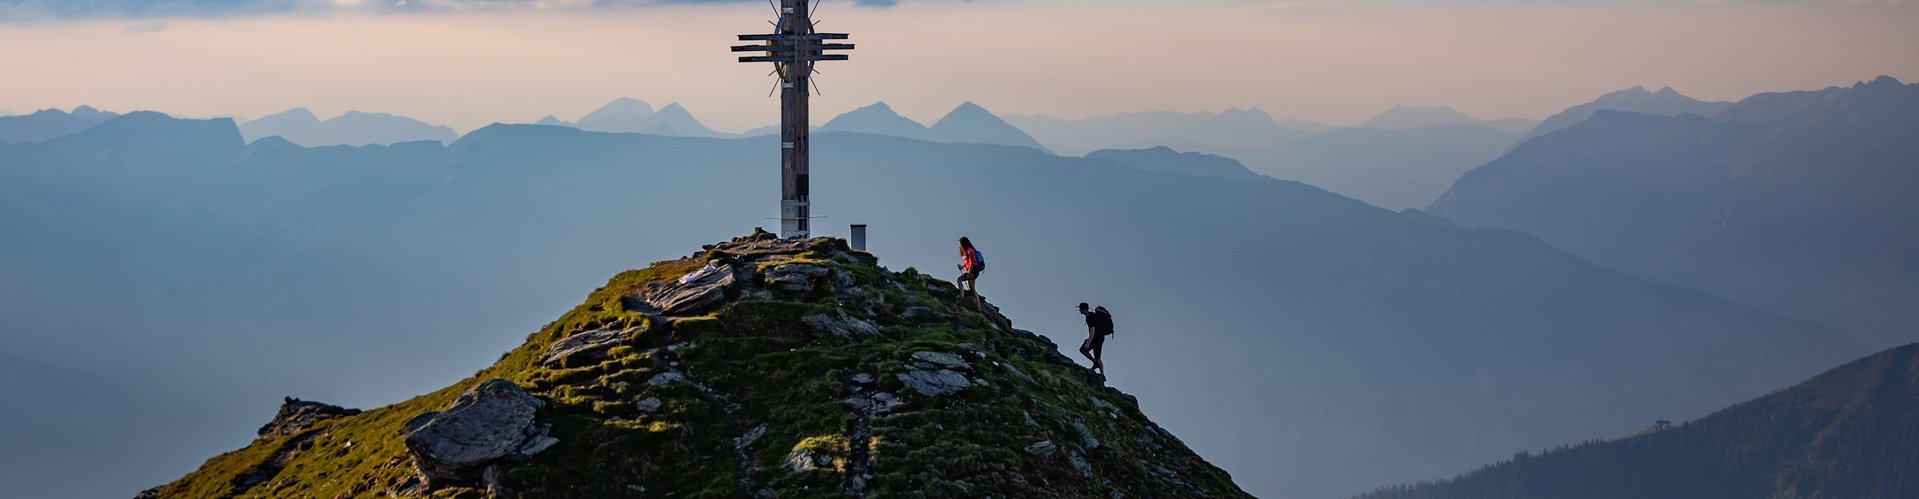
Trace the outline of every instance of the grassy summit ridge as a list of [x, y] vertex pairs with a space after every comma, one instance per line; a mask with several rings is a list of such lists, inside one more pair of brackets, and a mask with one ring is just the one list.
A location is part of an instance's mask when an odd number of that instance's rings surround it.
[[[835, 238], [783, 241], [758, 233], [713, 246], [687, 257], [619, 274], [577, 306], [473, 377], [436, 392], [359, 414], [319, 414], [295, 426], [277, 420], [250, 446], [209, 459], [198, 471], [142, 494], [161, 497], [317, 497], [420, 496], [636, 497], [1095, 496], [1244, 497], [1230, 478], [1139, 412], [1136, 402], [1066, 358], [1043, 336], [1015, 329], [991, 304], [976, 310], [950, 283], [909, 269], [893, 273]], [[462, 393], [491, 378], [504, 378], [546, 402], [536, 419], [558, 443], [526, 460], [500, 461], [482, 481], [428, 486], [404, 443], [410, 419], [446, 408]], [[711, 263], [720, 269], [687, 285], [676, 280]]]

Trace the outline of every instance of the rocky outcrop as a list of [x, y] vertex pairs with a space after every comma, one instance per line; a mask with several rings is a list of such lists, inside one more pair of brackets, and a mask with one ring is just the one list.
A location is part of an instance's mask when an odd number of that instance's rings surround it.
[[929, 396], [941, 396], [950, 395], [972, 387], [974, 383], [963, 375], [951, 370], [945, 369], [930, 370], [910, 369], [896, 374], [897, 378], [908, 387], [922, 395]]
[[784, 290], [803, 293], [810, 292], [814, 289], [819, 280], [831, 273], [831, 269], [822, 266], [802, 263], [794, 263], [779, 266], [767, 271], [766, 275], [769, 285]]
[[678, 280], [659, 283], [646, 289], [641, 296], [641, 300], [659, 313], [670, 316], [691, 314], [703, 311], [725, 299], [727, 291], [736, 284], [735, 268], [731, 265], [721, 264], [708, 268], [703, 268], [695, 278], [683, 281]]
[[298, 434], [312, 428], [316, 420], [327, 417], [348, 416], [359, 414], [362, 410], [345, 408], [338, 406], [286, 397], [273, 419], [257, 431], [258, 438], [272, 438]]
[[459, 396], [448, 409], [435, 413], [424, 413], [410, 421], [404, 441], [407, 452], [430, 485], [471, 484], [479, 481], [488, 467], [502, 461], [525, 460], [557, 443], [557, 439], [546, 436], [547, 428], [536, 423], [536, 414], [546, 404], [508, 380], [494, 378], [482, 382]]
[[576, 334], [556, 342], [549, 347], [542, 363], [549, 366], [580, 365], [595, 363], [606, 358], [610, 349], [623, 343], [641, 329], [635, 328], [601, 329]]
[[908, 367], [895, 375], [907, 387], [922, 395], [934, 397], [950, 395], [978, 385], [988, 384], [985, 380], [971, 379], [960, 372], [971, 370], [972, 366], [961, 356], [953, 353], [930, 351], [922, 351], [911, 354]]
[[881, 328], [869, 321], [854, 317], [817, 314], [804, 317], [800, 320], [819, 331], [845, 338], [850, 338], [870, 336], [878, 334]]

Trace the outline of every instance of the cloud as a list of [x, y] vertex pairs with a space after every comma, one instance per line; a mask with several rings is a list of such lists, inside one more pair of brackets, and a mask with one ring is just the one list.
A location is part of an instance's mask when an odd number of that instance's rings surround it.
[[[606, 10], [677, 4], [760, 4], [767, 0], [0, 0], [0, 23], [47, 22], [98, 19], [134, 19], [204, 18], [297, 13], [416, 13], [476, 11], [577, 11]], [[1208, 4], [1285, 10], [1291, 13], [1305, 13], [1314, 9], [1358, 5], [1499, 5], [1552, 6], [1583, 5], [1650, 6], [1665, 5], [1787, 5], [1853, 7], [1891, 7], [1908, 8], [1919, 6], [1918, 0], [1470, 0], [1032, 0], [1024, 4], [1166, 6]], [[902, 0], [830, 0], [834, 3], [848, 3], [860, 7], [887, 8], [897, 6]], [[976, 0], [911, 0], [926, 3], [968, 3]]]
[[57, 0], [0, 0], [0, 21], [22, 21], [105, 18], [110, 19], [134, 19], [180, 17], [204, 17], [289, 12], [311, 7], [326, 7], [330, 2], [302, 0], [105, 0], [83, 1]]
[[[97, 0], [85, 1], [63, 0], [0, 0], [0, 22], [20, 22], [105, 19], [203, 18], [290, 13], [385, 13], [483, 11], [574, 11], [629, 8], [670, 4], [760, 3], [766, 0]], [[889, 7], [897, 5], [898, 0], [849, 0], [856, 5], [866, 7]]]

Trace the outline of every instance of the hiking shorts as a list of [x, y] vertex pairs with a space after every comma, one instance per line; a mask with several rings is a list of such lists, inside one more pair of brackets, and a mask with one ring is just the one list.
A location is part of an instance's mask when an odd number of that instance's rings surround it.
[[980, 274], [981, 270], [966, 270], [959, 276], [959, 280], [966, 280], [968, 281], [977, 279]]
[[1102, 355], [1103, 345], [1106, 335], [1100, 334], [1094, 334], [1082, 343], [1082, 350], [1090, 350], [1095, 358], [1100, 358]]

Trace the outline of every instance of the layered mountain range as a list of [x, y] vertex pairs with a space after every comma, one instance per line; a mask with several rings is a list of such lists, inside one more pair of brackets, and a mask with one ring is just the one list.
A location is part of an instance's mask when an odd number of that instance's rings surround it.
[[1464, 172], [1498, 157], [1537, 122], [1522, 119], [1482, 120], [1449, 108], [1396, 106], [1350, 128], [1308, 121], [1276, 119], [1259, 109], [1230, 109], [1220, 113], [1128, 113], [1071, 120], [1040, 116], [1008, 116], [1008, 121], [1026, 130], [1057, 151], [1079, 154], [1102, 149], [1146, 149], [1162, 147], [1234, 158], [1261, 175], [1300, 181], [1389, 209], [1424, 208]]
[[1387, 130], [1422, 128], [1439, 126], [1469, 124], [1484, 126], [1509, 133], [1519, 133], [1532, 129], [1541, 123], [1535, 120], [1516, 118], [1489, 120], [1474, 118], [1449, 107], [1437, 106], [1412, 106], [1398, 105], [1390, 108], [1360, 124], [1359, 128], [1371, 128]]
[[1589, 119], [1528, 141], [1499, 159], [1467, 173], [1428, 210], [1469, 227], [1498, 227], [1523, 231], [1600, 264], [1648, 278], [1699, 288], [1740, 302], [1838, 327], [1880, 347], [1911, 342], [1919, 322], [1919, 248], [1919, 203], [1912, 202], [1919, 187], [1919, 87], [1884, 77], [1846, 87], [1754, 95], [1710, 117], [1693, 114], [1672, 116], [1597, 110]]
[[270, 136], [277, 136], [296, 144], [311, 147], [339, 145], [359, 146], [368, 145], [383, 145], [413, 141], [433, 141], [449, 143], [457, 139], [459, 135], [451, 128], [391, 114], [351, 111], [323, 121], [306, 108], [297, 108], [238, 124], [244, 138], [249, 142]]
[[1680, 116], [1688, 114], [1711, 117], [1717, 115], [1733, 105], [1729, 102], [1701, 101], [1681, 94], [1669, 86], [1653, 92], [1637, 86], [1604, 95], [1590, 102], [1573, 107], [1549, 117], [1542, 121], [1518, 141], [1522, 143], [1533, 138], [1583, 122], [1599, 111], [1622, 111], [1655, 116]]
[[44, 109], [27, 115], [11, 116], [0, 113], [0, 144], [41, 141], [78, 132], [117, 116], [117, 113], [101, 111], [89, 106], [78, 106], [70, 112], [57, 109]]
[[[1464, 229], [1387, 211], [1298, 182], [1194, 175], [1225, 163], [1163, 150], [1067, 159], [1022, 146], [940, 143], [870, 134], [821, 132], [816, 137], [814, 198], [823, 234], [843, 223], [868, 223], [873, 251], [937, 277], [952, 271], [955, 238], [969, 235], [993, 261], [980, 288], [1026, 328], [1073, 346], [1083, 329], [1072, 305], [1088, 301], [1114, 310], [1120, 331], [1106, 346], [1111, 383], [1139, 397], [1139, 409], [1257, 495], [1328, 497], [1446, 475], [1529, 448], [1641, 428], [1654, 419], [1688, 419], [1763, 393], [1865, 352], [1834, 330], [1600, 267], [1518, 232]], [[290, 394], [360, 407], [383, 406], [446, 386], [522, 342], [520, 330], [573, 304], [560, 299], [647, 255], [680, 253], [677, 241], [715, 240], [763, 223], [777, 205], [776, 183], [742, 180], [765, 176], [779, 148], [772, 136], [723, 140], [590, 132], [558, 126], [495, 125], [448, 144], [307, 148], [273, 137], [246, 143], [232, 122], [132, 113], [69, 136], [0, 148], [0, 231], [0, 271], [8, 276], [0, 319], [8, 354], [38, 362], [0, 364], [0, 376], [27, 384], [130, 396], [33, 399], [44, 411], [0, 413], [7, 439], [51, 451], [34, 459], [55, 469], [123, 468], [113, 480], [63, 480], [51, 475], [15, 483], [24, 495], [95, 495], [107, 487], [130, 491], [178, 477], [197, 460], [256, 438], [237, 429], [268, 418], [272, 402]], [[156, 433], [111, 421], [139, 410]], [[459, 393], [414, 408], [437, 411]], [[139, 446], [90, 447], [85, 443], [137, 441]]]

